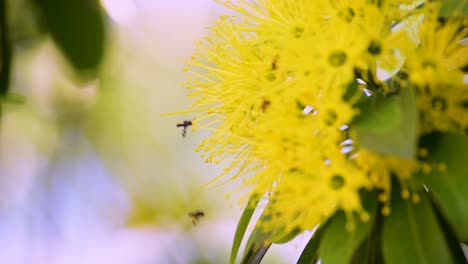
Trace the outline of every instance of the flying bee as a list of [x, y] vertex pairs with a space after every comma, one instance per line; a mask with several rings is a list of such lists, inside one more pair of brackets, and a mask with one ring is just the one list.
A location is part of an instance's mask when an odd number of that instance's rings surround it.
[[187, 128], [192, 125], [192, 121], [188, 120], [186, 120], [184, 121], [182, 122], [184, 123], [180, 123], [175, 126], [178, 127], [183, 127], [182, 134], [183, 137], [185, 137], [187, 133]]
[[195, 226], [200, 220], [200, 218], [204, 217], [204, 212], [199, 210], [193, 212], [191, 212], [188, 214], [191, 218], [192, 220], [192, 222]]

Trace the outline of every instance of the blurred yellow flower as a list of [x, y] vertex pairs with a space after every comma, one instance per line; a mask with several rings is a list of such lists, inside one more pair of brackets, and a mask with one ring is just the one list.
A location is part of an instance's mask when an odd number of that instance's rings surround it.
[[410, 81], [417, 87], [418, 97], [418, 105], [422, 114], [420, 127], [421, 133], [428, 133], [434, 131], [439, 131], [446, 132], [450, 130], [465, 131], [468, 127], [468, 113], [465, 105], [468, 100], [468, 87], [464, 80], [464, 73], [463, 68], [468, 64], [468, 45], [465, 43], [468, 36], [468, 32], [462, 28], [466, 27], [466, 21], [460, 20], [450, 20], [442, 25], [437, 21], [437, 14], [430, 14], [419, 27], [420, 34], [420, 43], [416, 49], [408, 51], [407, 71], [411, 72]]

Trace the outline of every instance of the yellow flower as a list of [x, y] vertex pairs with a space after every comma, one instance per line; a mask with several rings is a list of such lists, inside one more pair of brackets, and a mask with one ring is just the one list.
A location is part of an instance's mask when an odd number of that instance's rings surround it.
[[416, 86], [417, 92], [418, 105], [421, 114], [420, 123], [420, 133], [429, 133], [435, 130], [445, 132], [449, 130], [465, 131], [468, 126], [468, 113], [465, 105], [468, 99], [468, 87], [464, 80], [464, 73], [462, 68], [468, 66], [468, 46], [464, 42], [468, 36], [467, 30], [461, 30], [466, 27], [465, 22], [458, 20], [450, 19], [442, 25], [437, 19], [437, 12], [427, 16], [419, 28], [419, 34], [420, 44], [414, 49], [407, 50], [408, 58], [405, 71], [410, 72], [410, 82]]
[[400, 183], [404, 192], [413, 192], [412, 187], [409, 183], [412, 174], [420, 169], [419, 163], [415, 160], [402, 158], [389, 155], [381, 155], [365, 149], [360, 149], [358, 155], [355, 160], [361, 170], [367, 172], [371, 186], [382, 190], [379, 201], [387, 204], [382, 213], [387, 214], [389, 213], [389, 208], [388, 206], [391, 193], [391, 186], [392, 174], [396, 176]]
[[468, 35], [466, 30], [461, 30], [464, 26], [462, 21], [451, 19], [442, 26], [437, 20], [437, 14], [427, 16], [419, 28], [419, 45], [416, 49], [405, 51], [408, 55], [407, 66], [409, 72], [411, 72], [410, 81], [420, 87], [428, 87], [431, 89], [436, 88], [439, 83], [451, 84], [459, 86], [463, 83], [463, 72], [461, 68], [468, 63], [468, 45], [462, 43]]
[[465, 105], [468, 101], [468, 91], [467, 87], [455, 86], [451, 86], [446, 84], [440, 83], [437, 87], [431, 90], [425, 89], [419, 89], [418, 104], [421, 113], [420, 124], [420, 133], [429, 133], [435, 130], [442, 132], [454, 131], [458, 132], [466, 131], [468, 128], [468, 112]]
[[[207, 162], [229, 163], [219, 177], [242, 178], [241, 188], [250, 188], [250, 195], [266, 196], [270, 201], [271, 221], [267, 224], [271, 228], [281, 224], [288, 229], [311, 229], [331, 216], [338, 210], [344, 210], [352, 227], [352, 214], [357, 213], [365, 220], [369, 217], [362, 207], [359, 194], [361, 189], [382, 189], [381, 201], [388, 204], [391, 191], [391, 176], [396, 174], [403, 188], [402, 196], [409, 198], [411, 193], [411, 174], [421, 167], [416, 160], [377, 154], [360, 146], [349, 135], [347, 129], [359, 112], [353, 105], [363, 93], [360, 88], [344, 100], [350, 83], [356, 82], [356, 72], [365, 73], [363, 77], [375, 80], [379, 68], [387, 70], [391, 74], [401, 70], [411, 77], [409, 81], [418, 84], [418, 76], [423, 68], [419, 57], [429, 57], [444, 70], [439, 78], [447, 78], [447, 71], [458, 71], [461, 65], [466, 65], [466, 48], [457, 47], [450, 50], [459, 57], [443, 56], [435, 50], [454, 47], [453, 41], [446, 38], [456, 33], [452, 27], [446, 26], [441, 29], [423, 24], [421, 28], [421, 44], [418, 48], [404, 31], [392, 31], [392, 21], [414, 13], [418, 16], [430, 9], [404, 10], [400, 4], [411, 4], [413, 1], [386, 1], [381, 5], [368, 1], [259, 0], [255, 1], [227, 1], [222, 3], [236, 12], [237, 16], [223, 16], [211, 29], [212, 35], [200, 42], [188, 68], [190, 76], [186, 84], [194, 103], [189, 111], [199, 115], [193, 121], [194, 129], [209, 129], [212, 133], [196, 150], [201, 151]], [[456, 115], [463, 116], [458, 126], [466, 126], [466, 113], [460, 108], [448, 108], [447, 115], [429, 110], [426, 97], [418, 96], [419, 110], [430, 114], [421, 119], [424, 126], [438, 126], [426, 120], [436, 116], [437, 121], [448, 117], [445, 123], [437, 124], [446, 126]], [[451, 105], [467, 99], [458, 83], [453, 91], [446, 88], [445, 101]], [[391, 211], [387, 205], [383, 213]], [[446, 40], [435, 40], [442, 35]]]

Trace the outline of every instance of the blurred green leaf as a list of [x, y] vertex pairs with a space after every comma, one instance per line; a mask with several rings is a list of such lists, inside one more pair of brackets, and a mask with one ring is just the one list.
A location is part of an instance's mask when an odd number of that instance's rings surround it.
[[26, 97], [25, 97], [21, 95], [9, 93], [3, 96], [0, 96], [0, 104], [24, 104], [26, 101]]
[[449, 249], [439, 224], [428, 200], [425, 194], [421, 192], [421, 201], [417, 204], [401, 198], [401, 190], [395, 183], [392, 188], [391, 214], [384, 218], [382, 233], [382, 247], [385, 263], [413, 264], [422, 263], [426, 264], [435, 263], [454, 263]]
[[442, 0], [441, 2], [440, 0], [441, 6], [439, 12], [439, 16], [442, 17], [463, 16], [468, 16], [468, 4], [466, 0]]
[[381, 247], [380, 234], [376, 231], [373, 230], [368, 238], [367, 237], [357, 250], [353, 254], [353, 256], [350, 262], [352, 264], [375, 264], [384, 263], [383, 258]]
[[319, 249], [323, 234], [326, 229], [327, 225], [327, 224], [318, 227], [305, 247], [300, 256], [297, 262], [297, 264], [315, 264], [318, 259]]
[[12, 46], [9, 33], [8, 22], [8, 17], [7, 19], [8, 12], [5, 0], [1, 0], [0, 3], [0, 96], [4, 96], [7, 95], [9, 88], [10, 77], [12, 57]]
[[359, 96], [364, 96], [364, 94], [359, 89], [359, 85], [357, 81], [354, 80], [347, 85], [345, 94], [343, 96], [343, 100], [348, 101], [352, 98], [358, 93], [361, 95]]
[[350, 263], [355, 251], [359, 248], [362, 243], [369, 235], [373, 227], [376, 218], [377, 210], [377, 195], [375, 191], [371, 193], [366, 193], [362, 198], [364, 209], [368, 212], [370, 217], [368, 222], [362, 222], [357, 215], [353, 215], [355, 224], [354, 230], [350, 231], [346, 230], [346, 223], [351, 220], [346, 218], [344, 211], [338, 211], [331, 219], [322, 239], [320, 247], [320, 258], [323, 263]]
[[384, 204], [378, 203], [374, 223], [369, 235], [354, 253], [352, 258], [350, 262], [352, 264], [367, 264], [384, 263], [382, 251], [381, 246], [381, 234], [382, 224], [384, 216], [380, 213]]
[[252, 196], [249, 200], [245, 208], [237, 225], [237, 226], [232, 247], [231, 252], [229, 263], [233, 264], [235, 262], [240, 245], [245, 234], [245, 232], [247, 228], [253, 214], [258, 204], [259, 200], [257, 196]]
[[417, 135], [417, 125], [418, 115], [415, 95], [413, 88], [409, 87], [400, 90], [399, 94], [393, 96], [387, 97], [376, 92], [365, 104], [361, 105], [361, 114], [355, 118], [351, 126], [356, 134], [356, 139], [359, 144], [364, 147], [382, 154], [388, 154], [395, 155], [406, 158], [410, 158], [414, 157], [416, 151]]
[[455, 260], [455, 263], [464, 263], [468, 262], [468, 259], [465, 257], [462, 246], [456, 236], [454, 231], [446, 220], [433, 198], [433, 197], [429, 196], [431, 204], [436, 215], [438, 221], [441, 227], [446, 240], [447, 240], [449, 249], [451, 250], [452, 255]]
[[[429, 153], [427, 161], [435, 165], [429, 174], [418, 173], [416, 177], [427, 186], [432, 193], [436, 202], [454, 230], [456, 234], [461, 241], [468, 241], [468, 164], [465, 159], [468, 157], [468, 139], [466, 135], [460, 134], [432, 134], [422, 138], [420, 142], [420, 146], [427, 149]], [[437, 169], [438, 164], [445, 164], [446, 170], [444, 172]]]
[[54, 40], [74, 67], [79, 70], [93, 70], [97, 68], [103, 56], [105, 43], [105, 33], [104, 18], [100, 4], [98, 0], [34, 0], [42, 14], [44, 21]]

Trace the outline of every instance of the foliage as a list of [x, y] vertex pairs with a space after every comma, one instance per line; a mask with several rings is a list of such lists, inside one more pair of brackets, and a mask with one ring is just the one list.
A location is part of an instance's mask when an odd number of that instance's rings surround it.
[[[44, 34], [49, 33], [63, 52], [71, 64], [77, 71], [77, 75], [79, 79], [88, 80], [93, 80], [96, 76], [99, 65], [103, 58], [104, 52], [106, 33], [104, 26], [104, 16], [100, 4], [98, 0], [85, 1], [75, 0], [67, 1], [45, 0], [31, 0], [30, 3], [25, 0], [21, 0], [17, 2], [1, 1], [0, 8], [0, 104], [22, 104], [26, 100], [23, 96], [9, 92], [11, 70], [16, 38], [21, 38], [28, 37], [22, 35], [23, 31], [27, 31], [29, 35], [34, 30], [21, 28], [31, 26], [23, 22], [29, 18], [17, 18], [11, 10], [20, 12], [14, 9], [33, 9], [37, 11], [37, 15], [42, 22], [42, 26], [39, 33]], [[21, 10], [22, 14], [35, 17], [29, 19], [34, 20], [36, 17], [36, 13], [29, 10]], [[16, 32], [17, 28], [12, 28], [19, 25], [21, 33]], [[29, 24], [36, 22], [29, 21]]]

